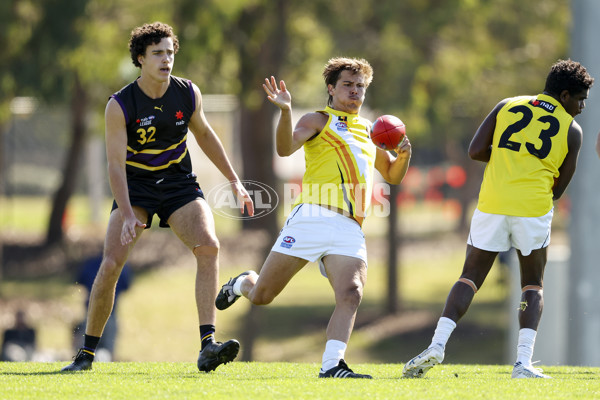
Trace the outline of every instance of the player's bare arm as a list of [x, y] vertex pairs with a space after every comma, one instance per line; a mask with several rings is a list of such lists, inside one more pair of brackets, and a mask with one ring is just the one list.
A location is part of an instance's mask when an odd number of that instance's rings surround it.
[[477, 161], [488, 162], [491, 156], [491, 148], [493, 140], [493, 136], [496, 124], [496, 118], [499, 111], [508, 101], [510, 99], [505, 99], [498, 103], [494, 108], [486, 117], [476, 132], [469, 146], [468, 153], [470, 158]]
[[189, 123], [189, 127], [200, 147], [214, 165], [216, 166], [226, 179], [230, 181], [232, 189], [236, 196], [240, 201], [241, 212], [244, 213], [244, 206], [250, 216], [254, 215], [254, 205], [248, 193], [241, 183], [230, 162], [223, 147], [222, 143], [206, 119], [203, 111], [201, 94], [199, 89], [194, 83], [193, 87], [196, 98], [197, 107], [192, 116]]
[[281, 79], [279, 88], [277, 87], [277, 83], [274, 77], [272, 75], [270, 79], [266, 78], [263, 87], [269, 101], [278, 107], [281, 111], [276, 130], [276, 149], [279, 156], [288, 156], [296, 150], [290, 151], [293, 148], [292, 137], [291, 94], [287, 90], [285, 82]]
[[123, 224], [121, 234], [121, 241], [122, 245], [126, 245], [132, 242], [136, 235], [136, 227], [145, 228], [145, 224], [138, 220], [134, 213], [130, 203], [126, 173], [126, 162], [127, 136], [125, 122], [125, 118], [122, 110], [115, 99], [110, 99], [105, 110], [105, 134], [109, 181], [112, 192], [123, 220]]
[[573, 120], [569, 129], [567, 140], [568, 148], [568, 152], [559, 169], [559, 175], [553, 189], [553, 200], [558, 200], [563, 194], [571, 180], [575, 172], [579, 153], [581, 147], [583, 131], [579, 124]]
[[276, 149], [279, 156], [284, 157], [288, 156], [292, 154], [302, 147], [304, 143], [322, 130], [327, 120], [326, 115], [319, 113], [308, 113], [302, 117], [292, 130], [291, 103], [291, 95], [287, 89], [285, 83], [282, 79], [278, 88], [275, 78], [272, 75], [270, 79], [265, 79], [263, 86], [268, 100], [281, 109], [281, 113], [276, 130]]
[[391, 153], [380, 148], [376, 149], [375, 167], [386, 181], [391, 184], [399, 184], [403, 179], [408, 169], [412, 151], [412, 146], [407, 136], [394, 150], [397, 153], [395, 158]]

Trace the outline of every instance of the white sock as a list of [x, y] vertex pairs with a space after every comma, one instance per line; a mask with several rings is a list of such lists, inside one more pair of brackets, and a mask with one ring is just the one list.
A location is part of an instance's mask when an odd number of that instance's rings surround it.
[[456, 326], [456, 323], [452, 320], [445, 317], [441, 317], [438, 321], [436, 329], [434, 333], [430, 347], [435, 346], [433, 345], [440, 344], [444, 349], [449, 338]]
[[242, 278], [236, 280], [234, 284], [232, 289], [235, 295], [242, 296], [241, 287], [242, 284], [246, 277], [247, 276], [243, 276]]
[[336, 367], [340, 360], [344, 358], [345, 351], [347, 347], [347, 344], [341, 341], [335, 340], [328, 340], [326, 344], [325, 351], [323, 354], [321, 372], [325, 372], [332, 368]]
[[533, 354], [535, 341], [537, 332], [535, 330], [527, 328], [519, 329], [517, 352], [517, 362], [521, 362], [524, 366], [528, 367], [531, 366], [531, 362]]

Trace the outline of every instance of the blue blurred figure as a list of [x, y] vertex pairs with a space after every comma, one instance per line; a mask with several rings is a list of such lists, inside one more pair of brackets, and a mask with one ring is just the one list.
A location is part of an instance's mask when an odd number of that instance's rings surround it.
[[6, 330], [3, 337], [0, 357], [0, 361], [32, 361], [36, 346], [36, 331], [26, 323], [24, 311], [18, 310], [15, 314], [15, 322], [13, 327]]

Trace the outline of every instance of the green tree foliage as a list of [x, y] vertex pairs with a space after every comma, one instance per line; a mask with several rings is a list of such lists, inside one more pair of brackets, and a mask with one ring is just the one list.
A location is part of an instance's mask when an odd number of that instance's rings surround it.
[[[0, 104], [6, 105], [14, 95], [32, 95], [53, 103], [69, 104], [78, 81], [94, 118], [88, 118], [92, 132], [102, 135], [103, 113], [107, 96], [135, 78], [137, 73], [129, 58], [126, 41], [132, 28], [145, 22], [161, 20], [174, 26], [182, 45], [176, 60], [175, 73], [193, 79], [204, 93], [229, 93], [239, 96], [242, 113], [248, 112], [247, 124], [254, 121], [251, 131], [242, 133], [257, 138], [263, 154], [272, 148], [270, 119], [277, 110], [267, 107], [261, 87], [262, 79], [270, 75], [285, 79], [293, 94], [296, 107], [318, 108], [324, 106], [326, 94], [321, 75], [323, 65], [332, 56], [354, 56], [367, 58], [374, 66], [375, 76], [367, 98], [367, 105], [378, 112], [398, 115], [404, 120], [415, 148], [414, 163], [430, 163], [441, 159], [464, 160], [466, 147], [477, 126], [489, 109], [503, 97], [540, 91], [549, 65], [567, 53], [568, 2], [550, 0], [540, 3], [515, 0], [409, 0], [403, 1], [309, 0], [301, 2], [256, 0], [174, 0], [166, 4], [162, 1], [104, 0], [48, 0], [41, 2], [11, 0], [0, 5], [0, 40], [7, 51], [1, 62], [5, 71], [0, 79]], [[243, 156], [250, 160], [244, 167], [250, 168], [256, 148], [249, 147]], [[262, 157], [258, 171], [271, 165]], [[0, 123], [7, 118], [7, 107], [2, 107]]]
[[[559, 57], [566, 57], [569, 17], [568, 1], [550, 0], [542, 3], [513, 0], [409, 0], [400, 2], [345, 0], [287, 2], [283, 24], [278, 18], [276, 3], [264, 0], [174, 0], [167, 5], [157, 0], [142, 2], [130, 0], [44, 1], [15, 0], [1, 3], [2, 41], [8, 51], [2, 62], [5, 67], [0, 83], [3, 96], [34, 94], [55, 102], [66, 102], [71, 77], [75, 70], [91, 97], [94, 111], [102, 112], [108, 95], [136, 77], [136, 71], [129, 60], [126, 41], [131, 28], [145, 22], [161, 20], [174, 25], [183, 46], [176, 63], [176, 73], [194, 79], [205, 93], [229, 93], [242, 96], [243, 89], [239, 77], [244, 74], [241, 55], [250, 56], [276, 50], [282, 58], [280, 72], [294, 91], [294, 98], [298, 105], [313, 106], [326, 97], [320, 76], [323, 65], [329, 57], [339, 55], [366, 57], [375, 66], [375, 79], [368, 96], [367, 105], [382, 112], [394, 113], [406, 119], [411, 136], [424, 146], [436, 147], [448, 137], [470, 137], [474, 122], [481, 120], [486, 111], [504, 96], [540, 90], [547, 67]], [[288, 44], [282, 49], [268, 49], [275, 35], [286, 35]], [[243, 100], [247, 104], [264, 101], [263, 96], [254, 94]], [[254, 25], [244, 26], [254, 11], [261, 12]], [[268, 74], [272, 66], [264, 65], [259, 68]], [[260, 93], [260, 82], [255, 82], [256, 92]]]

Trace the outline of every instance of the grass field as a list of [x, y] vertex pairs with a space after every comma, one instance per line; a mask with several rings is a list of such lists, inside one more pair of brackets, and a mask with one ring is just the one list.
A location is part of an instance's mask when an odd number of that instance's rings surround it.
[[402, 364], [359, 364], [350, 366], [356, 371], [373, 374], [374, 380], [318, 379], [316, 375], [320, 366], [312, 363], [292, 363], [236, 362], [222, 366], [212, 373], [199, 373], [193, 363], [95, 363], [93, 371], [72, 374], [56, 373], [63, 364], [57, 363], [0, 363], [0, 398], [13, 400], [30, 399], [215, 399], [226, 399], [462, 399], [600, 399], [600, 368], [568, 367], [548, 367], [544, 371], [555, 379], [516, 380], [510, 379], [511, 367], [482, 365], [441, 365], [431, 370], [424, 379], [401, 379]]

